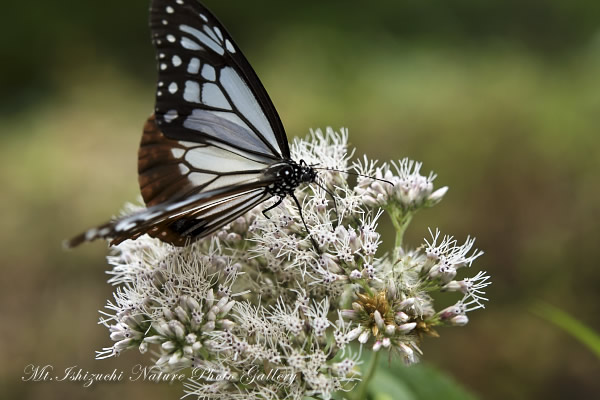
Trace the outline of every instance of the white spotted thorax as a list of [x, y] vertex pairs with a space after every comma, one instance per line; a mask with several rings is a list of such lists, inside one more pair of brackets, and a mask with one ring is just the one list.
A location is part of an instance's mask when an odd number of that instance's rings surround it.
[[[425, 336], [441, 333], [438, 329], [445, 326], [463, 326], [468, 323], [467, 313], [484, 306], [489, 277], [481, 271], [470, 277], [465, 273], [482, 253], [473, 249], [473, 238], [462, 243], [435, 230], [422, 245], [413, 249], [404, 244], [395, 252], [384, 251], [392, 248], [378, 232], [378, 220], [396, 213], [414, 212], [390, 205], [383, 211], [359, 190], [365, 183], [353, 186], [343, 173], [324, 170], [316, 177], [334, 196], [338, 207], [319, 186], [304, 186], [297, 193], [307, 224], [319, 247], [315, 249], [302, 225], [297, 207], [289, 196], [266, 217], [260, 212], [272, 204], [265, 203], [225, 226], [214, 235], [200, 240], [186, 247], [175, 247], [148, 236], [122, 242], [109, 258], [115, 294], [101, 320], [109, 330], [113, 344], [98, 353], [98, 357], [109, 357], [133, 348], [141, 352], [158, 351], [156, 365], [164, 371], [187, 371], [194, 367], [228, 373], [230, 385], [215, 386], [213, 382], [191, 377], [184, 389], [186, 394], [209, 398], [258, 398], [266, 393], [281, 399], [302, 399], [309, 395], [330, 398], [335, 391], [351, 390], [362, 379], [359, 356], [351, 349], [354, 344], [364, 347], [362, 351], [388, 352], [408, 363], [417, 362], [421, 354], [420, 344]], [[280, 165], [280, 179], [303, 180], [303, 165], [318, 164], [344, 170], [350, 165], [346, 131], [339, 132], [314, 130], [307, 140], [296, 140], [291, 148], [292, 157], [305, 163]], [[294, 378], [287, 384], [268, 380], [254, 386], [243, 385], [244, 373], [252, 368], [266, 375], [267, 367], [288, 371]], [[459, 296], [455, 304], [436, 304], [430, 295], [436, 291], [456, 292]], [[374, 164], [365, 158], [360, 169]]]
[[291, 160], [272, 169], [270, 173], [275, 174], [275, 181], [267, 187], [267, 192], [275, 196], [284, 197], [287, 195], [293, 194], [297, 187], [302, 183], [310, 183], [314, 182], [317, 176], [316, 171], [305, 163], [302, 159], [299, 164]]

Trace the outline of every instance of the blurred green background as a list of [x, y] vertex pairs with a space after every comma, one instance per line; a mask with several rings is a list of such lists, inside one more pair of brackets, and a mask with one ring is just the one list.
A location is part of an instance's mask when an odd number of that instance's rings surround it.
[[[600, 332], [600, 224], [600, 1], [443, 0], [319, 1], [287, 2], [269, 0], [205, 2], [227, 26], [268, 89], [291, 138], [316, 127], [347, 127], [358, 153], [383, 160], [407, 157], [423, 161], [425, 170], [438, 172], [437, 186], [451, 186], [446, 198], [438, 207], [421, 213], [409, 230], [408, 241], [417, 246], [432, 225], [463, 240], [469, 233], [478, 237], [477, 245], [487, 253], [473, 267], [486, 270], [493, 276], [488, 309], [474, 312], [467, 327], [441, 330], [441, 338], [426, 340], [424, 361], [444, 371], [482, 399], [592, 399], [600, 392], [600, 361], [584, 346], [530, 311], [532, 304], [541, 299], [558, 307]], [[143, 123], [154, 107], [155, 64], [147, 26], [148, 0], [56, 1], [33, 0], [3, 4], [0, 76], [0, 170], [2, 223], [0, 242], [2, 246], [0, 354], [0, 397], [30, 399], [103, 399], [113, 395], [150, 399], [179, 398], [182, 387], [147, 383], [100, 384], [86, 390], [78, 383], [22, 383], [23, 368], [28, 364], [53, 364], [58, 371], [74, 364], [95, 372], [125, 369], [146, 358], [131, 354], [96, 362], [93, 351], [110, 344], [106, 328], [97, 325], [98, 313], [113, 290], [106, 283], [105, 244], [97, 243], [64, 253], [60, 241], [116, 213], [126, 201], [137, 199], [136, 154]]]

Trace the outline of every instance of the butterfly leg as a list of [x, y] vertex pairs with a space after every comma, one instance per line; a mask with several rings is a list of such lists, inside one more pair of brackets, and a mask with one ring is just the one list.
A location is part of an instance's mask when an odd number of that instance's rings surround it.
[[321, 252], [320, 251], [319, 247], [313, 237], [306, 223], [302, 212], [302, 208], [299, 201], [296, 196], [292, 193], [291, 196], [294, 200], [297, 206], [301, 219], [311, 241], [315, 249], [319, 254]]
[[333, 200], [335, 213], [336, 214], [336, 218], [338, 218], [339, 215], [337, 206], [337, 202], [335, 197], [333, 193], [325, 187], [325, 183], [322, 184], [315, 180], [315, 184], [326, 192], [331, 198]]
[[267, 212], [275, 208], [281, 204], [284, 198], [285, 197], [278, 196], [278, 199], [276, 203], [266, 209], [262, 211], [263, 215], [268, 219], [270, 219], [270, 218], [267, 214]]

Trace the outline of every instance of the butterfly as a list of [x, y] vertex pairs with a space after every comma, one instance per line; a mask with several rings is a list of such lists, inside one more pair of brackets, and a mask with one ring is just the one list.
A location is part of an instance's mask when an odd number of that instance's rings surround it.
[[179, 247], [209, 235], [270, 198], [277, 197], [277, 202], [266, 210], [276, 207], [287, 196], [291, 196], [301, 210], [294, 192], [301, 184], [316, 182], [317, 172], [313, 166], [291, 159], [286, 133], [276, 110], [265, 89], [247, 60], [224, 27], [211, 12], [196, 0], [151, 0], [150, 26], [158, 63], [158, 77], [155, 112], [145, 123], [138, 155], [138, 174], [141, 193], [147, 208], [88, 230], [66, 242], [66, 247], [73, 247], [87, 241], [111, 238], [111, 246], [146, 234]]

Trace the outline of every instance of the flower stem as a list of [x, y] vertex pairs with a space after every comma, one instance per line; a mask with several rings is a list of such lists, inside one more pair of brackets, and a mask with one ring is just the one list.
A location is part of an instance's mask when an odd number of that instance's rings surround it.
[[413, 217], [413, 213], [409, 211], [405, 213], [400, 209], [393, 209], [389, 211], [390, 218], [395, 229], [396, 233], [394, 248], [394, 252], [395, 256], [399, 256], [402, 247], [404, 234]]
[[362, 400], [366, 399], [367, 389], [370, 382], [377, 368], [379, 356], [381, 352], [379, 351], [374, 353], [374, 354], [370, 361], [370, 364], [366, 373], [358, 388], [354, 397], [355, 400]]

